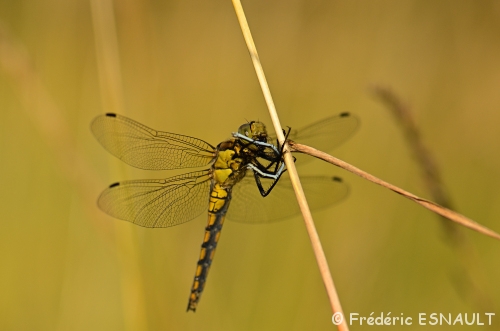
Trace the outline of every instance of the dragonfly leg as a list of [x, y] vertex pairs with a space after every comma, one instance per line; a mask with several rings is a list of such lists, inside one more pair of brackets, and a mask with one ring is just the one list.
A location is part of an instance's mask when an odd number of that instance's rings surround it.
[[[282, 144], [280, 150], [280, 152], [274, 160], [270, 160], [268, 161], [272, 161], [266, 168], [267, 171], [271, 166], [275, 165], [275, 169], [274, 172], [276, 173], [278, 166], [283, 159], [284, 151], [285, 144]], [[283, 130], [284, 138], [286, 139], [283, 141], [287, 141], [290, 133], [291, 132], [291, 128], [289, 126], [287, 131]], [[279, 142], [277, 139], [277, 144], [279, 147]], [[296, 159], [294, 156], [294, 161], [295, 163]]]
[[[267, 166], [263, 166], [257, 159], [256, 161], [260, 167], [260, 168], [264, 168], [268, 173], [270, 171], [269, 169], [274, 166], [274, 170], [270, 170], [273, 174], [277, 173], [278, 169], [279, 166], [283, 159], [282, 157], [284, 154], [284, 148], [285, 144], [281, 145], [279, 153], [278, 154], [277, 152], [275, 157], [260, 155], [258, 156], [270, 162]], [[283, 133], [285, 137], [285, 141], [287, 141], [289, 135], [291, 131], [291, 129], [289, 126], [287, 131], [283, 130]], [[276, 146], [280, 146], [279, 142], [280, 141], [276, 140]], [[276, 152], [275, 148], [273, 150]], [[294, 161], [295, 163], [295, 159], [294, 157]]]
[[285, 168], [284, 170], [280, 172], [277, 176], [277, 177], [273, 182], [271, 186], [266, 190], [263, 186], [260, 179], [261, 178], [258, 173], [254, 172], [254, 178], [260, 193], [262, 197], [266, 197], [272, 190], [277, 183], [278, 183], [279, 179], [281, 176], [286, 170]]
[[[267, 155], [260, 155], [258, 156], [270, 162], [267, 166], [263, 166], [256, 158], [253, 163], [247, 165], [248, 168], [253, 170], [255, 181], [258, 188], [260, 192], [261, 196], [266, 197], [272, 190], [278, 182], [282, 174], [286, 171], [284, 162], [282, 157], [284, 153], [284, 143], [280, 148], [279, 153], [274, 147], [275, 156]], [[274, 180], [271, 186], [265, 189], [261, 181], [261, 178], [269, 178]], [[289, 127], [288, 130], [283, 132], [285, 136], [285, 141], [287, 140], [291, 130]], [[257, 141], [252, 142], [257, 144]], [[279, 144], [278, 140], [277, 142], [278, 146]], [[274, 169], [270, 168], [274, 167]], [[295, 157], [294, 160], [295, 163]]]
[[[282, 157], [284, 153], [284, 144], [278, 149], [275, 145], [268, 143], [252, 139], [240, 133], [233, 133], [233, 137], [245, 140], [252, 144], [272, 149], [274, 153], [274, 156], [262, 154], [258, 156], [270, 162], [267, 166], [262, 165], [256, 158], [253, 163], [247, 164], [247, 168], [253, 171], [255, 180], [258, 188], [263, 197], [267, 196], [272, 190], [277, 183], [282, 174], [286, 171], [284, 162]], [[269, 188], [265, 189], [261, 182], [261, 178], [273, 179], [273, 183]], [[291, 127], [285, 132], [284, 130], [285, 142], [291, 131]], [[278, 140], [277, 143], [279, 145]], [[270, 168], [274, 167], [274, 169]]]
[[[285, 134], [285, 130], [283, 130], [284, 135], [284, 139], [285, 143], [287, 141], [291, 131], [291, 127], [288, 127], [288, 129], [286, 133]], [[284, 149], [285, 144], [282, 144], [281, 147], [280, 154], [283, 155]], [[277, 142], [279, 146], [279, 141], [277, 141]]]
[[280, 153], [275, 145], [269, 143], [258, 141], [239, 133], [235, 132], [232, 133], [233, 137], [245, 140], [257, 146], [261, 146], [271, 148], [278, 155], [280, 155]]
[[284, 172], [285, 164], [281, 162], [280, 167], [275, 173], [272, 173], [263, 171], [256, 166], [252, 164], [248, 164], [247, 167], [248, 168], [252, 170], [255, 173], [261, 176], [261, 177], [275, 179], [273, 180], [278, 180], [281, 175]]
[[[271, 144], [252, 140], [253, 145], [254, 144], [263, 146], [265, 144], [273, 147], [274, 156], [262, 154], [258, 156], [270, 162], [267, 166], [262, 165], [256, 158], [254, 164], [260, 169], [265, 169], [265, 172], [275, 174], [278, 172], [278, 168], [283, 160], [282, 156], [284, 155], [284, 143], [280, 148], [279, 153], [275, 146]], [[287, 140], [291, 130], [289, 126], [287, 131], [283, 130], [283, 133], [285, 137], [285, 141]], [[280, 141], [276, 140], [276, 146], [280, 146], [279, 142]], [[274, 170], [268, 170], [273, 167], [274, 165]], [[295, 163], [295, 157], [294, 160]]]

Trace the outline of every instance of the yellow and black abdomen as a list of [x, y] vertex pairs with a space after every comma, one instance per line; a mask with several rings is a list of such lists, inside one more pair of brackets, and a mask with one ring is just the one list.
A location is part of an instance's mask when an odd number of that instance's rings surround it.
[[195, 311], [198, 302], [202, 293], [211, 264], [214, 256], [217, 243], [219, 239], [222, 227], [231, 197], [230, 189], [223, 189], [217, 182], [212, 189], [209, 200], [208, 222], [205, 233], [198, 262], [192, 287], [187, 310]]
[[212, 169], [212, 185], [209, 199], [208, 220], [197, 266], [188, 304], [187, 311], [195, 311], [205, 285], [206, 280], [214, 255], [224, 221], [231, 199], [231, 192], [233, 185], [243, 177], [245, 173], [239, 173], [239, 161], [234, 158], [235, 152], [229, 149], [224, 151], [220, 151], [217, 159]]

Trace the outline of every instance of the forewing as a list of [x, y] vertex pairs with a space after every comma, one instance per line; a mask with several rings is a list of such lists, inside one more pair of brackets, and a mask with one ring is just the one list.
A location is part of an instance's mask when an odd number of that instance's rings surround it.
[[[296, 130], [293, 128], [288, 137], [289, 140], [292, 140], [298, 143], [310, 146], [322, 151], [327, 152], [340, 145], [351, 137], [357, 129], [359, 125], [359, 121], [357, 117], [349, 113], [343, 113], [329, 117]], [[294, 153], [294, 155], [297, 159], [299, 164], [305, 161], [304, 157], [298, 153]], [[276, 144], [276, 137], [273, 135], [268, 138], [270, 143]]]
[[198, 171], [159, 180], [139, 180], [125, 181], [113, 184], [101, 194], [98, 200], [98, 206], [106, 213], [116, 218], [128, 221], [141, 226], [152, 228], [158, 228], [174, 226], [191, 220], [202, 213], [208, 211], [208, 201], [211, 181], [209, 171]]
[[[266, 223], [285, 219], [300, 214], [300, 210], [289, 177], [284, 174], [268, 196], [262, 197], [256, 185], [252, 173], [249, 171], [246, 177], [240, 182], [236, 184], [233, 188], [232, 200], [229, 207], [227, 216], [229, 220], [245, 223]], [[317, 176], [301, 176], [301, 181], [310, 209], [314, 211], [330, 206], [345, 198], [348, 194], [348, 186], [339, 177]]]
[[350, 138], [357, 129], [359, 125], [359, 121], [358, 118], [348, 113], [341, 113], [341, 114], [330, 117], [311, 124], [307, 126], [291, 132], [289, 139], [315, 148], [324, 151], [328, 151], [338, 146]]
[[115, 114], [109, 113], [95, 118], [91, 124], [91, 130], [96, 138], [106, 150], [129, 165], [142, 169], [151, 170], [165, 170], [207, 166], [215, 156], [215, 148], [204, 141], [193, 137], [159, 131], [150, 128], [126, 117]]

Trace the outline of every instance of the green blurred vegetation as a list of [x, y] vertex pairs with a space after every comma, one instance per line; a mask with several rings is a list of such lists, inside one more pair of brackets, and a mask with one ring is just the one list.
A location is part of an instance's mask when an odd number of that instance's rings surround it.
[[[114, 1], [114, 19], [97, 30], [90, 1], [0, 1], [0, 262], [0, 330], [331, 330], [329, 306], [303, 224], [298, 217], [287, 222], [258, 226], [226, 223], [204, 294], [195, 315], [185, 311], [205, 223], [205, 216], [177, 228], [148, 230], [108, 217], [97, 209], [95, 201], [102, 188], [117, 180], [168, 176], [172, 173], [140, 171], [121, 164], [98, 145], [88, 129], [93, 116], [114, 110], [157, 129], [196, 136], [215, 144], [228, 137], [246, 119], [270, 120], [230, 1]], [[247, 1], [243, 3], [283, 125], [298, 127], [338, 112], [351, 111], [361, 118], [362, 126], [353, 138], [333, 154], [373, 174], [424, 197], [429, 197], [400, 129], [386, 108], [370, 91], [370, 85], [387, 86], [402, 98], [413, 112], [427, 146], [436, 157], [444, 181], [459, 212], [499, 232], [500, 202], [500, 92], [500, 3], [496, 1], [331, 1]], [[302, 168], [301, 172], [340, 175], [351, 185], [351, 196], [338, 206], [314, 214], [345, 312], [402, 314], [417, 318], [419, 312], [457, 313], [494, 311], [496, 330], [500, 324], [500, 243], [464, 229], [463, 233], [473, 251], [475, 264], [466, 264], [447, 243], [436, 215], [384, 189], [316, 161]], [[97, 61], [101, 53], [114, 45], [96, 43], [96, 34], [107, 33], [113, 37], [116, 29], [117, 51], [108, 63]], [[102, 83], [104, 73], [115, 68], [114, 82]], [[480, 293], [466, 286], [470, 275]], [[378, 328], [352, 326], [353, 331]], [[461, 327], [443, 327], [439, 330], [455, 330]], [[106, 90], [114, 85], [118, 92]]]

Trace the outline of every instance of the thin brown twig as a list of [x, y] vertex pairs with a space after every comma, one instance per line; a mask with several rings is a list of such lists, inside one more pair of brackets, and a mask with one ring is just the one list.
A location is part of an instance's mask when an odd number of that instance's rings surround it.
[[307, 154], [337, 166], [357, 175], [374, 183], [389, 189], [434, 212], [452, 221], [478, 232], [496, 239], [500, 240], [500, 234], [479, 224], [472, 220], [456, 212], [431, 201], [417, 196], [396, 186], [382, 180], [348, 163], [309, 146], [303, 145], [289, 140], [289, 144], [293, 152], [299, 152]]
[[[321, 243], [313, 221], [311, 213], [297, 173], [293, 159], [290, 153], [285, 153], [285, 161], [287, 168], [305, 223], [312, 245], [313, 250], [317, 261], [330, 302], [333, 313], [339, 313], [343, 315], [341, 304], [337, 293], [335, 287]], [[233, 0], [233, 3], [252, 61], [267, 104], [272, 121], [280, 144], [284, 144], [285, 140], [282, 129], [275, 107], [256, 48], [243, 9], [239, 0]], [[345, 319], [338, 325], [338, 330], [349, 330], [346, 322]], [[288, 146], [285, 145], [285, 151], [288, 151]]]

